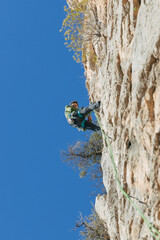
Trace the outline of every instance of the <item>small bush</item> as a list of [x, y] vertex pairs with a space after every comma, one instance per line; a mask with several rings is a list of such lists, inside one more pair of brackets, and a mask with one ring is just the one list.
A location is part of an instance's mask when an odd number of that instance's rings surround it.
[[[63, 22], [62, 27], [60, 31], [64, 30], [65, 44], [69, 50], [70, 51], [72, 50], [74, 53], [73, 57], [76, 62], [79, 63], [85, 61], [82, 57], [82, 51], [86, 48], [85, 46], [93, 40], [94, 40], [98, 38], [99, 39], [101, 35], [99, 26], [96, 21], [96, 14], [94, 9], [89, 5], [88, 0], [83, 0], [80, 2], [75, 2], [72, 7], [72, 8], [64, 6], [64, 10], [67, 14], [67, 15]], [[91, 18], [91, 12], [92, 12], [95, 19], [94, 24]], [[98, 42], [97, 40], [95, 41]]]
[[81, 228], [82, 230], [80, 231], [81, 239], [84, 240], [110, 240], [110, 238], [104, 222], [100, 219], [98, 215], [94, 209], [92, 209], [92, 213], [87, 217], [84, 217], [84, 219], [80, 213], [80, 218], [76, 225], [76, 228]]

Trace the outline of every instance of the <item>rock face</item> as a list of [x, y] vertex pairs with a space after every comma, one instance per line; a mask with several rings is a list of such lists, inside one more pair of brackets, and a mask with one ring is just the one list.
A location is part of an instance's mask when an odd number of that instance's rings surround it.
[[[90, 0], [91, 6], [95, 9], [98, 21], [101, 26], [101, 36], [96, 43], [92, 42], [90, 48], [96, 57], [97, 61], [92, 61], [92, 56], [87, 55], [84, 64], [86, 79], [86, 86], [88, 90], [91, 102], [101, 100], [101, 109], [99, 114], [103, 130], [110, 138], [111, 145], [118, 173], [118, 177], [123, 188], [132, 198], [133, 201], [143, 213], [150, 222], [159, 230], [160, 228], [160, 59], [160, 0]], [[104, 147], [102, 159], [103, 181], [108, 194], [96, 197], [96, 210], [107, 226], [109, 235], [112, 240], [150, 240], [155, 239], [150, 232], [142, 218], [125, 197], [120, 190], [115, 178], [115, 173], [106, 147]]]

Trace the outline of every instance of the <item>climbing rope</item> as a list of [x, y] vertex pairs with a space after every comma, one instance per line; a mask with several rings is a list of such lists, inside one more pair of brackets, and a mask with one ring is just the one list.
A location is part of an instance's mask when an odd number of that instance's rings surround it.
[[122, 186], [118, 177], [118, 174], [116, 166], [114, 159], [112, 148], [110, 144], [109, 140], [107, 136], [103, 130], [102, 127], [100, 120], [96, 112], [94, 111], [99, 125], [101, 129], [101, 131], [104, 136], [106, 145], [107, 145], [109, 153], [111, 160], [115, 173], [116, 180], [120, 189], [123, 194], [129, 201], [132, 205], [139, 213], [142, 218], [146, 224], [148, 228], [151, 233], [155, 238], [155, 239], [160, 240], [160, 233], [148, 220], [144, 215], [141, 210], [137, 207], [131, 199], [129, 195], [125, 192]]

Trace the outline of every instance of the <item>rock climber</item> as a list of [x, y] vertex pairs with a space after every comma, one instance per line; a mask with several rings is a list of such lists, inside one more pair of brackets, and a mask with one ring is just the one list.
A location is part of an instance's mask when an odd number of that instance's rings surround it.
[[[65, 116], [69, 124], [74, 127], [78, 128], [78, 130], [83, 130], [81, 131], [89, 130], [96, 131], [94, 132], [100, 131], [100, 127], [95, 124], [92, 123], [92, 119], [91, 115], [90, 115], [93, 110], [95, 110], [100, 107], [100, 101], [99, 101], [95, 103], [90, 103], [89, 106], [85, 107], [79, 108], [79, 105], [77, 101], [72, 101], [70, 104], [65, 107]], [[89, 119], [86, 119], [87, 118]]]

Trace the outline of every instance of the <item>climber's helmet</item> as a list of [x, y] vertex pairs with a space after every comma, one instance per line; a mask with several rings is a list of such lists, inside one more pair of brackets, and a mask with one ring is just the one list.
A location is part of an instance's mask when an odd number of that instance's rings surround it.
[[80, 107], [79, 106], [78, 102], [75, 100], [71, 102], [70, 105], [76, 108]]

